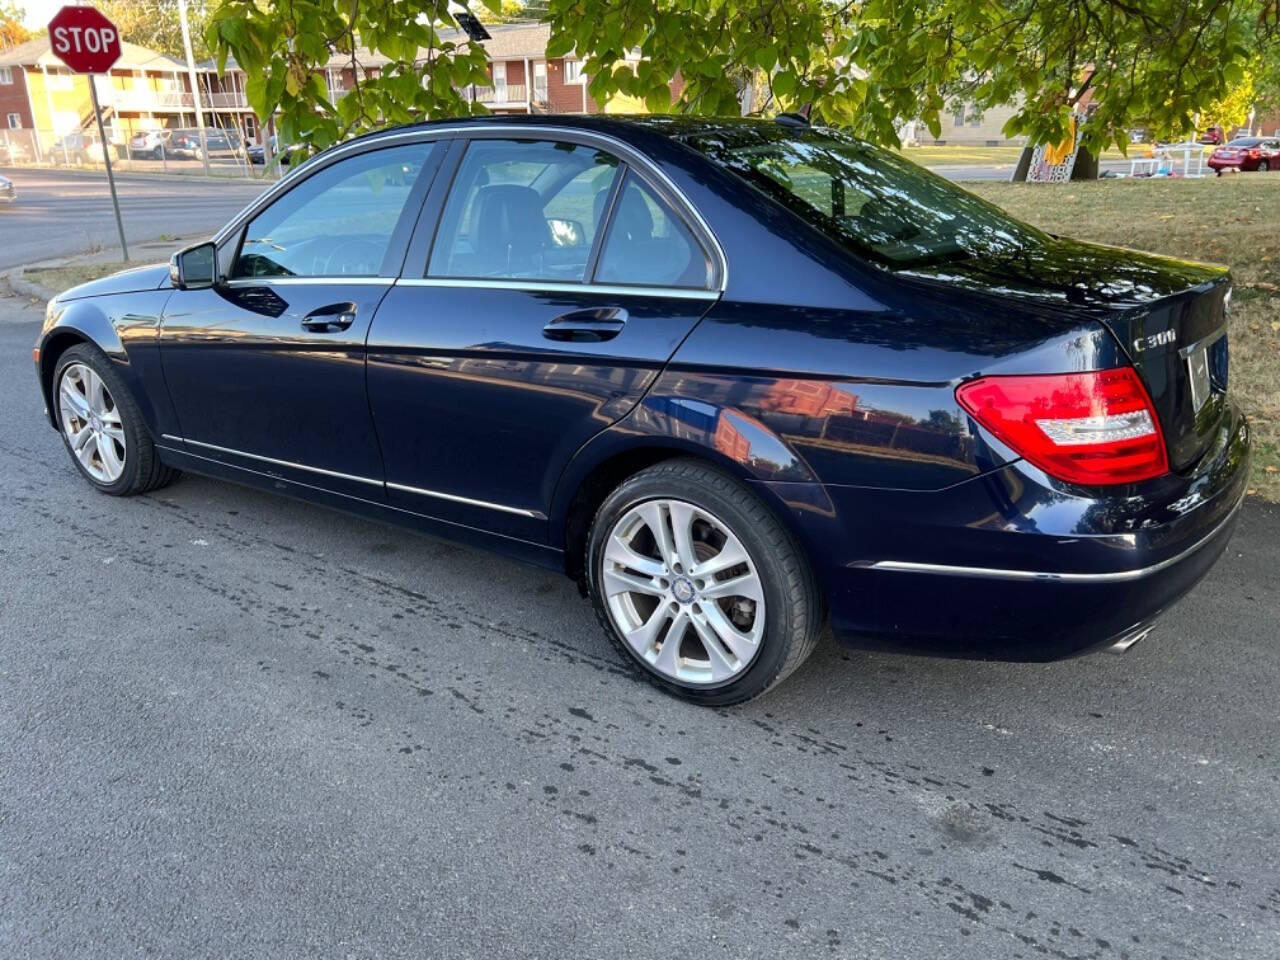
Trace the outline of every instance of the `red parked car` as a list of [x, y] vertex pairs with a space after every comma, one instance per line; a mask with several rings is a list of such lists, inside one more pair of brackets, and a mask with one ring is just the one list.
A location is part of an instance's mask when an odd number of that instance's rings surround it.
[[1202, 133], [1198, 138], [1198, 142], [1208, 145], [1216, 145], [1220, 144], [1224, 141], [1225, 136], [1221, 128], [1215, 126]]
[[1238, 137], [1225, 145], [1216, 147], [1208, 160], [1208, 165], [1220, 174], [1224, 169], [1235, 169], [1241, 171], [1267, 171], [1273, 169], [1280, 169], [1280, 138], [1246, 137]]

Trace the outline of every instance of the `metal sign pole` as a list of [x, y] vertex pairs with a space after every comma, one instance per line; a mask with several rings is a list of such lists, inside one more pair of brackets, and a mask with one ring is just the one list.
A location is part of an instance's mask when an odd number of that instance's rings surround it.
[[92, 104], [99, 134], [107, 177], [122, 249], [123, 261], [129, 263], [129, 257], [116, 188], [109, 155], [108, 143], [104, 129], [96, 86], [96, 77], [90, 73], [89, 80]]

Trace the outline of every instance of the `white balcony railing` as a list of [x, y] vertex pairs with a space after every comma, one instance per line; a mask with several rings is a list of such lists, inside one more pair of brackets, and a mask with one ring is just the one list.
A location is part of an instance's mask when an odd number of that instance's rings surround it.
[[155, 111], [193, 109], [194, 103], [192, 94], [184, 92], [169, 92], [142, 90], [111, 90], [110, 102], [117, 111]]
[[477, 102], [489, 105], [500, 104], [525, 104], [525, 92], [526, 88], [524, 84], [507, 84], [501, 87], [485, 86], [477, 86], [465, 89], [464, 94], [473, 102]]
[[[123, 90], [111, 90], [110, 102], [117, 111], [155, 112], [189, 110], [194, 109], [194, 98], [191, 93], [175, 91]], [[244, 93], [236, 90], [201, 94], [202, 106], [207, 109], [221, 110], [226, 109], [248, 109], [248, 102]]]
[[203, 99], [207, 100], [206, 105], [213, 109], [227, 109], [248, 108], [247, 96], [242, 91], [224, 91], [205, 94]]

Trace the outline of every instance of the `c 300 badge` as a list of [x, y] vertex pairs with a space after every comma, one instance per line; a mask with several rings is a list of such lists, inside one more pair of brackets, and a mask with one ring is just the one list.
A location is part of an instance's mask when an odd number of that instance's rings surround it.
[[1136, 338], [1132, 345], [1134, 352], [1140, 352], [1175, 343], [1177, 339], [1177, 331], [1170, 329], [1154, 334]]

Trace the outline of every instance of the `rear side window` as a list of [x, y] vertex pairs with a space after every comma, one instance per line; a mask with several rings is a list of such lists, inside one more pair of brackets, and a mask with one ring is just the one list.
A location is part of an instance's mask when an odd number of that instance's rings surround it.
[[1044, 236], [995, 207], [898, 155], [831, 130], [816, 128], [796, 130], [759, 124], [730, 125], [688, 138], [689, 145], [738, 175], [818, 229], [859, 255], [889, 268], [905, 268], [980, 255], [1008, 256], [1039, 247]]
[[711, 263], [704, 250], [684, 223], [649, 185], [629, 172], [613, 208], [594, 280], [599, 283], [706, 288], [711, 280]]
[[471, 142], [457, 172], [437, 232], [428, 268], [430, 277], [517, 279], [583, 282], [598, 229], [605, 215], [608, 197], [620, 167], [618, 159], [595, 148], [566, 142], [483, 139]]
[[385, 263], [401, 216], [416, 215], [416, 210], [406, 211], [407, 203], [434, 145], [427, 143], [378, 150], [337, 162], [300, 183], [249, 222], [233, 277], [395, 276], [399, 265]]

